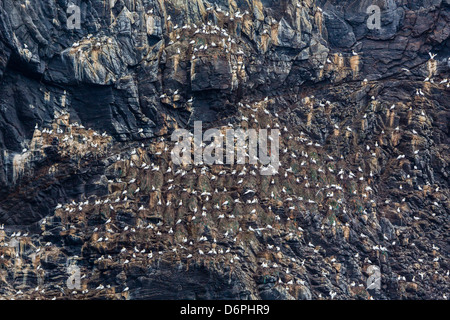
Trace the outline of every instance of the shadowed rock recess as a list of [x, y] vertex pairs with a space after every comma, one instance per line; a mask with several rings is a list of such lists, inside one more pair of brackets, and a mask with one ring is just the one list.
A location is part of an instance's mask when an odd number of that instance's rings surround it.
[[[0, 299], [449, 299], [449, 232], [450, 4], [448, 0], [91, 0], [0, 0]], [[194, 121], [203, 121], [203, 128], [280, 129], [279, 171], [274, 176], [261, 175], [259, 164], [174, 165], [171, 156], [171, 133], [180, 127], [193, 131]], [[373, 4], [380, 8], [380, 28], [369, 28], [367, 8]], [[80, 7], [80, 28], [68, 28], [68, 5]], [[368, 286], [378, 275], [374, 268], [379, 268], [380, 286]]]

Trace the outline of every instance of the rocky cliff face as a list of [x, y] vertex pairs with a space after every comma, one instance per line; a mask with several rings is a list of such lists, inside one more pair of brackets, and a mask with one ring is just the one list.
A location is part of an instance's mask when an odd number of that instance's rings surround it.
[[[0, 298], [75, 299], [406, 299], [446, 299], [449, 295], [449, 203], [450, 0], [357, 0], [353, 1], [217, 0], [82, 0], [0, 0], [0, 246]], [[170, 134], [177, 128], [190, 128], [199, 120], [209, 128], [280, 128], [280, 167], [276, 176], [262, 176], [257, 165], [176, 166], [172, 163]], [[372, 29], [367, 21], [375, 16], [366, 10], [371, 4], [380, 8], [380, 26]], [[66, 285], [71, 265], [80, 269], [80, 286]], [[71, 4], [80, 7], [80, 28], [71, 29]], [[379, 277], [374, 268], [380, 269], [381, 288], [368, 288], [367, 281]]]

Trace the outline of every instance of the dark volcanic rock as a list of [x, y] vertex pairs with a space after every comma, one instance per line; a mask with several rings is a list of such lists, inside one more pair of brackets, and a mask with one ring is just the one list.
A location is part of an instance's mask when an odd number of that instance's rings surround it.
[[[71, 2], [48, 0], [25, 1], [1, 0], [0, 11], [0, 298], [86, 299], [449, 299], [448, 236], [449, 232], [450, 4], [449, 0], [379, 1], [358, 0], [206, 1], [145, 0], [127, 1], [75, 0]], [[257, 165], [176, 166], [172, 161], [170, 135], [177, 127], [191, 129], [199, 119], [206, 128], [280, 128], [280, 168], [275, 176], [262, 176]], [[80, 8], [80, 28], [69, 29], [67, 7], [72, 2]], [[80, 289], [67, 288], [69, 266], [77, 266], [82, 274]], [[370, 29], [367, 24], [369, 5], [380, 7], [380, 29]], [[368, 281], [377, 275], [380, 270], [381, 288], [368, 288]]]

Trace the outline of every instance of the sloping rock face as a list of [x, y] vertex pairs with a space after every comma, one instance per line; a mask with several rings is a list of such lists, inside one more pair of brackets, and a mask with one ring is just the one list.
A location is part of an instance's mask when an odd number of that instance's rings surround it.
[[[412, 1], [374, 0], [290, 0], [189, 1], [167, 0], [47, 0], [25, 1], [1, 0], [0, 11], [0, 298], [10, 299], [449, 299], [449, 200], [450, 2], [446, 0], [416, 0]], [[259, 164], [174, 165], [171, 156], [171, 133], [178, 128], [192, 129], [195, 121], [203, 121], [204, 128], [280, 129], [280, 167], [275, 175], [263, 175]], [[79, 7], [79, 18], [70, 10], [74, 4]]]

